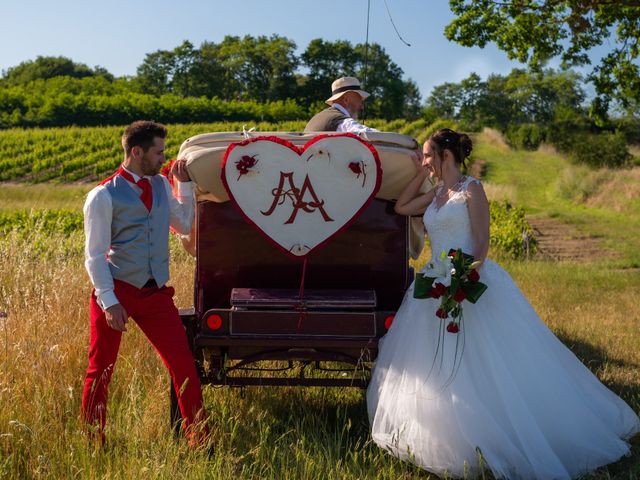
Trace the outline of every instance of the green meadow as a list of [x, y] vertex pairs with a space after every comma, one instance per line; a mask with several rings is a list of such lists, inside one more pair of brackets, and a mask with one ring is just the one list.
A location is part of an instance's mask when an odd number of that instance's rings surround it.
[[[88, 300], [91, 289], [83, 264], [81, 230], [65, 231], [41, 223], [26, 231], [15, 228], [0, 228], [0, 310], [8, 314], [0, 322], [0, 478], [156, 478], [401, 479], [436, 478], [387, 454], [370, 441], [364, 392], [358, 389], [269, 387], [239, 389], [206, 387], [204, 394], [215, 445], [214, 455], [192, 450], [170, 433], [168, 379], [163, 365], [139, 330], [133, 326], [125, 336], [110, 391], [106, 447], [97, 449], [86, 441], [78, 418], [88, 343]], [[640, 242], [640, 167], [620, 170], [593, 170], [575, 166], [546, 146], [536, 151], [512, 151], [494, 131], [475, 133], [473, 159], [487, 162], [483, 181], [490, 200], [505, 200], [524, 210], [530, 218], [552, 218], [594, 239], [603, 253], [571, 261], [555, 261], [539, 255], [519, 261], [496, 249], [489, 253], [507, 269], [549, 328], [611, 389], [640, 413]], [[121, 127], [80, 129], [7, 130], [0, 133], [0, 216], [20, 211], [65, 210], [80, 213], [85, 195], [98, 179], [120, 162], [118, 143]], [[171, 275], [179, 307], [192, 305], [193, 261], [172, 238]], [[594, 479], [640, 479], [640, 438], [633, 440], [632, 455], [585, 478]], [[47, 156], [38, 150], [42, 142], [62, 151], [95, 151], [101, 169], [61, 153], [53, 163], [34, 172], [33, 158]], [[223, 127], [219, 124], [170, 127], [169, 155], [175, 155], [180, 142], [190, 135]], [[377, 127], [414, 134], [425, 125], [381, 123]], [[262, 130], [300, 130], [299, 124], [263, 125]], [[428, 258], [426, 250], [414, 265], [420, 268]]]

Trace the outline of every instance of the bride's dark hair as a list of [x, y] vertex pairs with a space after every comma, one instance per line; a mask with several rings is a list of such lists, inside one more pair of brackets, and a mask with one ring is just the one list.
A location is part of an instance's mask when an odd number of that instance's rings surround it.
[[465, 160], [471, 153], [473, 147], [472, 142], [468, 135], [463, 133], [459, 133], [447, 128], [442, 128], [435, 132], [429, 139], [432, 143], [438, 153], [442, 152], [446, 149], [450, 150], [454, 156], [455, 163], [465, 165]]

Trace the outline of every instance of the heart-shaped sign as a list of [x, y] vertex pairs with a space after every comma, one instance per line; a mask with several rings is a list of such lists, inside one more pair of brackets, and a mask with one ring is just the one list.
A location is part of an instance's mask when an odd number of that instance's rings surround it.
[[353, 222], [373, 199], [380, 186], [382, 175], [378, 153], [372, 145], [352, 134], [324, 134], [316, 137], [301, 148], [277, 137], [257, 137], [229, 145], [224, 157], [221, 172], [222, 181], [232, 202], [238, 207], [244, 218], [287, 254], [293, 257], [303, 257], [324, 244]]

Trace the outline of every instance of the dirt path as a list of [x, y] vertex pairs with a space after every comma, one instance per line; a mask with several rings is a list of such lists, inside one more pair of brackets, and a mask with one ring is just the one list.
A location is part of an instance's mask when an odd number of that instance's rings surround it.
[[614, 252], [603, 248], [599, 239], [579, 231], [571, 225], [563, 223], [553, 218], [527, 216], [527, 220], [535, 232], [538, 243], [538, 255], [545, 259], [554, 260], [590, 261], [605, 256], [613, 256]]
[[[549, 217], [527, 216], [527, 220], [534, 230], [538, 244], [538, 257], [549, 260], [591, 261], [604, 256], [614, 256], [615, 252], [603, 248], [600, 239], [581, 232], [573, 226]], [[477, 178], [483, 178], [487, 166], [485, 160], [477, 159], [470, 167], [468, 173]]]

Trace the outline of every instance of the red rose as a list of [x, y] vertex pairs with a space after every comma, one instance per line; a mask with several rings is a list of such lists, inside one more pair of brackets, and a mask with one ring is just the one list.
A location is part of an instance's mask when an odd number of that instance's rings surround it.
[[450, 322], [447, 326], [446, 328], [447, 332], [452, 333], [457, 333], [459, 332], [459, 328], [457, 324], [453, 322]]
[[436, 283], [434, 287], [431, 289], [430, 294], [433, 298], [439, 298], [446, 293], [447, 289], [442, 283], [438, 282], [439, 283]]
[[361, 168], [360, 163], [356, 162], [350, 162], [348, 166], [350, 170], [354, 173], [358, 175], [360, 175], [362, 172]]
[[240, 174], [239, 178], [243, 175], [248, 173], [250, 168], [256, 165], [258, 160], [255, 157], [244, 155], [241, 159], [236, 162], [236, 167]]
[[466, 293], [460, 288], [459, 288], [453, 297], [455, 301], [459, 303], [466, 299]]
[[241, 161], [246, 167], [250, 168], [254, 166], [257, 162], [258, 160], [253, 156], [243, 155]]
[[475, 268], [468, 273], [468, 279], [473, 282], [477, 282], [480, 278], [480, 276], [477, 270]]
[[448, 314], [445, 309], [441, 308], [439, 308], [436, 312], [436, 316], [442, 319], [444, 319], [448, 317]]

